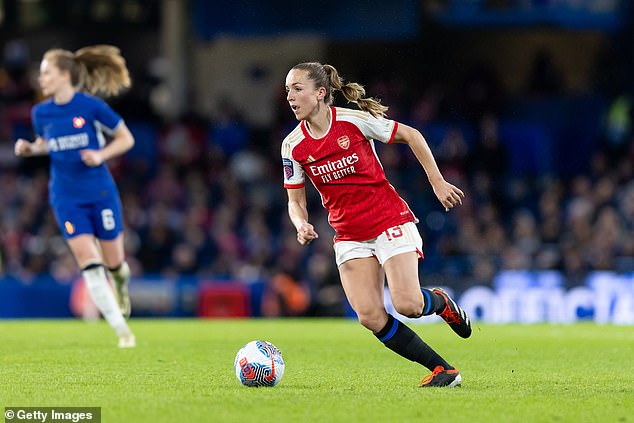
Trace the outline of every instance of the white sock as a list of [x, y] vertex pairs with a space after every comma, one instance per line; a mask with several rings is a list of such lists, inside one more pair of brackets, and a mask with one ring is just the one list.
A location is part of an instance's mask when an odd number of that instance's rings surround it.
[[131, 331], [122, 315], [111, 288], [107, 280], [104, 268], [101, 264], [97, 265], [90, 265], [82, 271], [82, 274], [91, 297], [93, 301], [104, 317], [119, 337], [130, 335]]

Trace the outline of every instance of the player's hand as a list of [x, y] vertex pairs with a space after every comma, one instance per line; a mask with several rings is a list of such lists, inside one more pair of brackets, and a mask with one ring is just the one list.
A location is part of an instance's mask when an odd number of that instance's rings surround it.
[[298, 242], [302, 245], [306, 245], [310, 243], [314, 239], [318, 238], [318, 234], [314, 230], [314, 226], [308, 223], [303, 223], [298, 229], [297, 234], [297, 238]]
[[98, 150], [85, 149], [80, 151], [81, 159], [87, 166], [92, 167], [98, 166], [104, 162], [103, 158], [100, 151]]
[[458, 205], [462, 205], [462, 200], [465, 196], [464, 192], [455, 186], [443, 180], [442, 182], [433, 187], [434, 192], [441, 203], [445, 207], [445, 211], [447, 212], [453, 207]]
[[32, 155], [33, 151], [33, 143], [30, 142], [24, 139], [18, 139], [15, 144], [14, 147], [14, 151], [16, 156], [21, 157], [27, 157], [31, 155]]

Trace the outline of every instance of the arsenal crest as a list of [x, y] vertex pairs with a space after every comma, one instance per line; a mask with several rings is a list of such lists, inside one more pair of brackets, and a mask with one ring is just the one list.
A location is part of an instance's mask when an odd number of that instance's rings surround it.
[[343, 149], [347, 150], [349, 148], [350, 144], [350, 140], [348, 136], [346, 135], [339, 137], [337, 140], [338, 145]]

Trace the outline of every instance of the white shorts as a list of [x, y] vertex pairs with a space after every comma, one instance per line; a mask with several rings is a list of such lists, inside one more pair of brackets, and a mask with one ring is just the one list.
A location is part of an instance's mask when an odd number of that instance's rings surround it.
[[423, 242], [415, 223], [409, 222], [388, 229], [376, 238], [366, 241], [361, 242], [351, 241], [345, 241], [335, 242], [334, 247], [337, 266], [351, 259], [360, 258], [376, 257], [380, 264], [382, 265], [390, 258], [396, 255], [408, 252], [417, 252], [421, 258], [423, 257], [422, 248]]

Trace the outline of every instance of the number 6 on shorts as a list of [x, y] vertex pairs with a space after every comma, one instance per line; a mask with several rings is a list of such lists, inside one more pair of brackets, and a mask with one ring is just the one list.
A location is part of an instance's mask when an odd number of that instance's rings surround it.
[[114, 229], [116, 225], [113, 212], [112, 209], [103, 209], [101, 212], [102, 224], [104, 229], [106, 230], [110, 230]]

